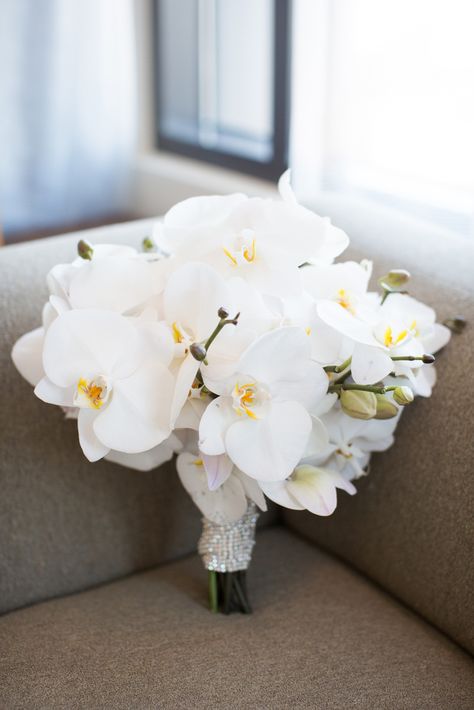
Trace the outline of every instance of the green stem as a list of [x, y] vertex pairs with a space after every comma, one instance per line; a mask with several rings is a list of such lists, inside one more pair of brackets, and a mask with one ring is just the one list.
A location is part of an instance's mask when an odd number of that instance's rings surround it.
[[434, 356], [423, 354], [425, 355], [419, 356], [391, 356], [392, 361], [421, 361], [425, 363], [429, 364], [434, 361]]
[[214, 613], [218, 613], [218, 597], [217, 574], [215, 571], [210, 570], [208, 573], [209, 598], [210, 610]]
[[376, 394], [384, 394], [397, 388], [394, 386], [384, 387], [386, 386], [374, 386], [351, 384], [347, 384], [342, 384], [330, 385], [328, 389], [328, 393], [340, 393], [341, 389], [348, 390], [352, 390], [372, 392]]
[[350, 356], [349, 358], [345, 360], [342, 364], [338, 365], [330, 365], [326, 366], [323, 368], [326, 372], [341, 373], [349, 367], [351, 363], [352, 358]]
[[405, 290], [390, 290], [384, 289], [382, 297], [381, 304], [379, 305], [383, 305], [388, 296], [395, 293], [402, 294], [406, 294], [409, 292]]
[[217, 336], [225, 326], [225, 325], [230, 324], [236, 325], [240, 314], [239, 312], [233, 319], [221, 319], [212, 333], [204, 344], [206, 352], [210, 346]]
[[332, 385], [343, 384], [352, 374], [351, 369], [349, 369], [339, 377], [336, 379], [331, 383]]
[[251, 613], [251, 610], [245, 595], [244, 591], [240, 582], [240, 574], [238, 573], [234, 573], [234, 578], [233, 582], [235, 591], [239, 602], [242, 613], [246, 613], [247, 614]]

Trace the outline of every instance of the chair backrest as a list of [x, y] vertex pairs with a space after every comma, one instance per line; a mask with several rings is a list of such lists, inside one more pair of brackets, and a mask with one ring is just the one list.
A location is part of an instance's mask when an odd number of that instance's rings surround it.
[[[50, 597], [73, 592], [195, 551], [201, 528], [200, 514], [179, 482], [173, 461], [150, 473], [141, 473], [105, 461], [89, 464], [79, 448], [75, 421], [65, 419], [59, 408], [40, 402], [13, 366], [10, 356], [11, 349], [18, 336], [40, 325], [42, 307], [47, 297], [45, 276], [53, 264], [74, 259], [78, 234], [0, 248], [0, 370], [1, 374], [0, 439], [0, 613]], [[81, 232], [91, 242], [125, 243], [138, 247], [143, 237], [150, 234], [150, 220]], [[263, 518], [269, 523], [275, 514], [274, 510]]]
[[286, 524], [351, 563], [466, 647], [474, 649], [474, 526], [474, 362], [474, 243], [382, 209], [365, 208], [357, 203], [328, 198], [317, 205], [317, 211], [332, 216], [333, 222], [349, 232], [353, 245], [345, 257], [370, 258], [375, 262], [375, 279], [392, 268], [406, 268], [413, 274], [409, 292], [436, 309], [439, 321], [458, 314], [464, 315], [469, 323], [462, 335], [453, 335], [450, 343], [437, 359], [438, 382], [430, 399], [419, 398], [404, 413], [397, 429], [395, 444], [388, 452], [373, 455], [370, 475], [357, 482], [358, 494], [353, 498], [340, 494], [337, 510], [331, 518], [321, 518], [305, 513], [285, 511]]

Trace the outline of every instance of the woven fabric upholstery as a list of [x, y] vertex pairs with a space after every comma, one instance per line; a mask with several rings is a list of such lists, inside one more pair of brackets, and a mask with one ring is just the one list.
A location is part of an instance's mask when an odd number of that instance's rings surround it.
[[474, 650], [474, 525], [474, 421], [473, 417], [474, 377], [473, 359], [474, 309], [474, 245], [453, 235], [445, 234], [382, 210], [372, 212], [372, 230], [367, 232], [367, 218], [360, 206], [328, 200], [317, 207], [349, 233], [354, 246], [346, 254], [347, 258], [373, 258], [376, 266], [374, 279], [392, 268], [406, 267], [413, 274], [409, 292], [435, 308], [440, 320], [462, 313], [469, 322], [463, 335], [454, 336], [437, 360], [438, 383], [430, 400], [419, 399], [405, 411], [397, 430], [395, 445], [387, 452], [373, 455], [370, 476], [357, 482], [358, 495], [350, 498], [341, 493], [336, 513], [328, 519], [286, 510], [283, 517], [290, 527], [355, 565], [469, 649]]
[[[2, 404], [0, 408], [0, 612], [51, 597], [76, 591], [159, 563], [195, 550], [201, 527], [200, 514], [179, 482], [172, 462], [153, 472], [141, 473], [104, 461], [90, 465], [79, 448], [76, 422], [65, 419], [59, 409], [38, 400], [12, 364], [9, 352], [18, 336], [40, 325], [42, 307], [47, 297], [45, 281], [47, 272], [55, 263], [70, 261], [75, 257], [78, 234], [0, 249], [0, 367], [2, 387]], [[143, 236], [150, 233], [150, 221], [145, 221], [89, 231], [86, 235], [93, 243], [104, 242], [124, 243], [139, 247]]]
[[211, 615], [206, 606], [205, 575], [199, 559], [192, 557], [92, 590], [11, 613], [0, 619], [0, 637], [7, 642], [0, 645], [0, 697], [7, 710], [78, 710], [83, 708], [146, 709], [256, 708], [260, 710], [372, 708], [398, 710], [471, 709], [474, 687], [471, 659], [448, 639], [355, 572], [279, 527], [258, 534], [254, 563], [249, 572], [254, 615]]

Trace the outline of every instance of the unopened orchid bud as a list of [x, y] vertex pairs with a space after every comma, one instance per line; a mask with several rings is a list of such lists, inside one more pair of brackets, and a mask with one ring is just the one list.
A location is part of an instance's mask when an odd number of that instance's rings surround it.
[[449, 318], [444, 321], [444, 325], [450, 329], [450, 330], [456, 334], [462, 333], [467, 324], [466, 319], [462, 316], [459, 315], [452, 318]]
[[375, 417], [377, 409], [377, 400], [375, 394], [371, 392], [355, 390], [343, 390], [341, 392], [340, 399], [341, 407], [345, 414], [353, 418], [368, 420]]
[[408, 271], [401, 269], [394, 269], [389, 272], [385, 275], [379, 279], [379, 283], [384, 290], [391, 292], [400, 290], [406, 285], [410, 278], [410, 274]]
[[377, 394], [375, 395], [377, 402], [377, 408], [376, 412], [375, 419], [389, 419], [395, 417], [398, 413], [398, 407], [389, 399], [383, 395]]
[[192, 343], [190, 346], [190, 351], [193, 357], [200, 362], [204, 361], [207, 355], [207, 351], [203, 345], [199, 343]]
[[77, 250], [79, 257], [85, 260], [91, 260], [94, 252], [92, 245], [88, 241], [84, 240], [80, 240], [77, 245]]
[[152, 238], [148, 236], [142, 240], [142, 248], [144, 252], [155, 252], [156, 250], [156, 245]]
[[224, 319], [228, 318], [229, 314], [227, 310], [224, 307], [220, 307], [218, 311], [218, 314], [219, 318]]
[[399, 405], [404, 406], [409, 404], [414, 401], [414, 396], [413, 392], [410, 387], [404, 386], [398, 386], [393, 392], [393, 398]]
[[435, 362], [435, 358], [433, 355], [429, 354], [424, 354], [421, 359], [424, 364], [432, 364]]

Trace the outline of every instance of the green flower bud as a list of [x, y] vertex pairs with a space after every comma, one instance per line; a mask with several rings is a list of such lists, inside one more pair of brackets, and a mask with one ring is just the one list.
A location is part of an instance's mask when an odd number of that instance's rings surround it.
[[228, 318], [229, 314], [227, 310], [224, 307], [220, 307], [218, 311], [218, 314], [219, 318], [224, 319]]
[[94, 252], [92, 245], [88, 241], [84, 240], [80, 240], [77, 245], [77, 251], [79, 256], [83, 259], [87, 260], [91, 260]]
[[375, 417], [377, 409], [377, 400], [375, 394], [371, 392], [355, 390], [346, 390], [342, 389], [340, 397], [341, 408], [347, 415], [354, 418], [367, 420]]
[[449, 318], [444, 321], [444, 325], [448, 327], [450, 330], [456, 334], [462, 333], [467, 324], [466, 319], [462, 316], [459, 315], [452, 318]]
[[201, 362], [205, 360], [207, 353], [206, 349], [202, 344], [198, 343], [193, 343], [190, 347], [190, 351], [195, 359]]
[[409, 404], [414, 401], [414, 396], [413, 392], [410, 387], [404, 386], [398, 386], [393, 392], [393, 398], [399, 405], [404, 406]]
[[154, 252], [157, 250], [154, 242], [151, 238], [147, 236], [142, 241], [142, 248], [144, 252]]
[[401, 269], [394, 269], [387, 274], [380, 278], [378, 282], [385, 291], [392, 292], [401, 290], [407, 283], [410, 278], [410, 275], [408, 271]]
[[398, 407], [389, 399], [383, 395], [377, 394], [375, 395], [377, 402], [377, 409], [375, 419], [388, 419], [392, 418], [396, 416], [398, 412]]

